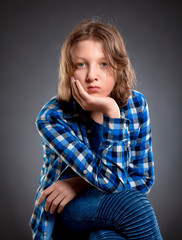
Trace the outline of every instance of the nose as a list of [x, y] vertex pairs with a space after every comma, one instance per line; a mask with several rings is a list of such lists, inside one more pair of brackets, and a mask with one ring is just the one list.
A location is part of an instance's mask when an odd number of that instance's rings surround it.
[[96, 66], [89, 66], [88, 70], [87, 75], [86, 81], [88, 82], [97, 81], [98, 79], [98, 68], [97, 70]]

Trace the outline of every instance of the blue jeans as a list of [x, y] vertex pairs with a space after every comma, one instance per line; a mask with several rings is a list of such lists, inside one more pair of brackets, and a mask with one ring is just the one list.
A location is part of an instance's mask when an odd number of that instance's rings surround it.
[[63, 239], [63, 235], [67, 239], [85, 239], [93, 240], [104, 239], [150, 239], [161, 240], [162, 238], [154, 211], [149, 201], [145, 195], [136, 190], [124, 190], [118, 193], [108, 194], [102, 192], [94, 188], [85, 191], [66, 205], [61, 214], [56, 214], [55, 227], [53, 232], [55, 236], [56, 240]]

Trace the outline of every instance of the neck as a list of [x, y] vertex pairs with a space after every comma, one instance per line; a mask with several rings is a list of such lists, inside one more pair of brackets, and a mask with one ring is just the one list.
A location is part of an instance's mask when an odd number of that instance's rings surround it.
[[99, 112], [90, 112], [90, 117], [96, 122], [100, 124], [103, 124], [103, 113]]

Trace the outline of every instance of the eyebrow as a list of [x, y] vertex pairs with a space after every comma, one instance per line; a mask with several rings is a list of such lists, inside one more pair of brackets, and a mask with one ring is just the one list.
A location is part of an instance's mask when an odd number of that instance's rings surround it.
[[[87, 58], [83, 57], [75, 56], [72, 58], [75, 60], [80, 60], [87, 61]], [[107, 61], [107, 58], [106, 57], [102, 57], [97, 60], [101, 61]]]

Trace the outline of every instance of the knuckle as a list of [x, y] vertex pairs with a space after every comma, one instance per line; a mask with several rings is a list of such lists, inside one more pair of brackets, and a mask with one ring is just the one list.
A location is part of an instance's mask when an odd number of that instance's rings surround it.
[[53, 208], [56, 208], [57, 207], [57, 203], [53, 202], [52, 204]]
[[86, 104], [83, 103], [82, 106], [83, 110], [87, 110], [87, 108]]
[[63, 211], [64, 207], [63, 206], [59, 206], [58, 211], [57, 209], [58, 213], [61, 213]]
[[48, 198], [46, 202], [49, 206], [51, 204], [51, 200]]
[[82, 104], [82, 108], [85, 110], [89, 110], [89, 107], [90, 103], [88, 102], [83, 101]]
[[63, 202], [62, 201], [59, 205], [60, 208], [64, 208], [66, 204]]
[[42, 192], [42, 197], [45, 197], [46, 195], [45, 191]]

